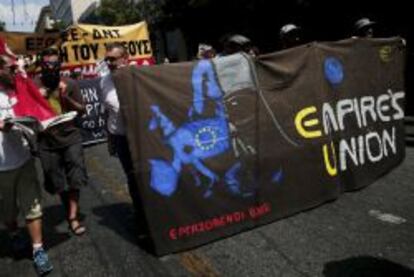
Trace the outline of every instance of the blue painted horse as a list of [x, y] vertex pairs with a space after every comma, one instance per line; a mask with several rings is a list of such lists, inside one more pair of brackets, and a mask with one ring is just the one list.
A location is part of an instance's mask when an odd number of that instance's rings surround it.
[[[203, 162], [204, 159], [217, 156], [225, 152], [230, 149], [230, 136], [227, 118], [223, 101], [223, 94], [221, 89], [217, 83], [213, 67], [210, 61], [205, 60], [199, 62], [193, 70], [192, 79], [192, 84], [194, 96], [192, 106], [189, 110], [188, 115], [190, 120], [178, 127], [162, 112], [159, 106], [155, 105], [150, 107], [153, 115], [148, 127], [152, 131], [161, 128], [164, 142], [173, 152], [173, 160], [169, 162], [162, 159], [152, 159], [149, 161], [151, 166], [151, 187], [160, 194], [166, 196], [171, 196], [177, 189], [179, 175], [183, 165], [192, 165], [197, 172], [192, 174], [196, 180], [196, 185], [200, 186], [200, 181], [198, 177], [198, 173], [208, 178], [209, 182], [208, 187], [203, 197], [209, 197], [212, 193], [212, 186], [219, 180], [219, 176], [206, 166]], [[240, 193], [240, 185], [236, 175], [241, 163], [237, 162], [228, 170], [223, 179], [232, 193]], [[206, 99], [214, 102], [216, 106], [215, 111], [215, 116], [207, 118], [203, 116]], [[195, 120], [195, 117], [201, 118]]]

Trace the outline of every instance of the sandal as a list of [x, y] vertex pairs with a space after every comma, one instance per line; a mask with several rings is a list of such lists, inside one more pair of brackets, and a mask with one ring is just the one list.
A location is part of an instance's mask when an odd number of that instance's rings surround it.
[[[77, 218], [72, 218], [74, 219], [68, 219], [69, 227], [69, 229], [74, 235], [79, 236], [83, 235], [86, 231], [86, 227], [81, 224]], [[74, 222], [78, 222], [78, 224], [77, 225], [73, 224]], [[75, 227], [73, 226], [75, 225]]]

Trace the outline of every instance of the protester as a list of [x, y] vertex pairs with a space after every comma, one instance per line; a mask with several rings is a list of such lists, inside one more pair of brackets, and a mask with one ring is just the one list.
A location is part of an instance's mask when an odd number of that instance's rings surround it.
[[[87, 176], [80, 130], [76, 127], [73, 120], [51, 127], [38, 135], [39, 153], [45, 177], [45, 188], [48, 192], [53, 194], [58, 193], [64, 206], [70, 231], [76, 235], [81, 235], [85, 233], [86, 227], [82, 225], [78, 218], [79, 206], [80, 188], [87, 184]], [[84, 107], [81, 95], [79, 89], [74, 81], [70, 80], [61, 80], [60, 75], [60, 62], [58, 52], [55, 48], [50, 48], [42, 51], [40, 60], [41, 70], [41, 75], [37, 82], [43, 95], [57, 115], [71, 111], [75, 111], [80, 114], [84, 112]]]
[[1, 54], [3, 58], [9, 58], [16, 59], [16, 56], [11, 50], [8, 46], [5, 40], [1, 37], [0, 38], [0, 56]]
[[248, 53], [253, 57], [256, 57], [260, 55], [260, 51], [258, 47], [256, 46], [252, 46], [249, 51]]
[[299, 45], [302, 44], [301, 29], [301, 28], [294, 24], [290, 23], [285, 25], [280, 28], [279, 37], [282, 50], [283, 49], [291, 48]]
[[215, 57], [216, 56], [216, 52], [214, 48], [210, 45], [208, 44], [200, 43], [198, 46], [197, 58], [198, 60], [205, 59], [211, 59]]
[[144, 219], [140, 197], [137, 184], [134, 177], [134, 170], [132, 162], [124, 124], [123, 121], [118, 98], [118, 95], [112, 79], [112, 73], [119, 69], [128, 65], [128, 55], [127, 51], [123, 45], [119, 43], [107, 44], [105, 61], [106, 60], [111, 73], [104, 76], [101, 80], [102, 98], [107, 114], [108, 143], [110, 155], [117, 155], [127, 178], [129, 192], [133, 203], [135, 216], [136, 220], [145, 228]]
[[82, 73], [82, 72], [81, 68], [76, 68], [70, 72], [70, 78], [74, 80], [81, 80], [83, 78]]
[[[24, 246], [22, 239], [18, 236], [18, 230], [17, 217], [19, 213], [23, 214], [26, 222], [27, 229], [31, 239], [34, 266], [38, 274], [41, 275], [52, 271], [53, 267], [43, 246], [42, 231], [42, 210], [40, 202], [41, 198], [41, 190], [36, 170], [34, 161], [27, 143], [24, 139], [22, 131], [7, 123], [6, 119], [15, 117], [13, 106], [17, 104], [17, 99], [15, 96], [14, 76], [9, 67], [13, 64], [8, 63], [1, 55], [0, 60], [0, 178], [1, 182], [0, 187], [0, 221], [4, 221], [10, 232], [14, 252], [19, 252], [23, 250]], [[21, 253], [15, 253], [17, 256]]]
[[250, 55], [255, 56], [256, 56], [256, 52], [254, 51], [258, 51], [257, 47], [253, 47], [253, 46], [250, 39], [242, 35], [237, 34], [235, 35], [227, 36], [223, 41], [223, 51], [222, 56], [224, 56], [234, 54], [240, 52], [244, 52]]
[[354, 27], [354, 35], [355, 37], [359, 37], [372, 38], [374, 35], [374, 27], [376, 24], [376, 22], [372, 21], [368, 18], [364, 17], [365, 18], [361, 18], [355, 22]]

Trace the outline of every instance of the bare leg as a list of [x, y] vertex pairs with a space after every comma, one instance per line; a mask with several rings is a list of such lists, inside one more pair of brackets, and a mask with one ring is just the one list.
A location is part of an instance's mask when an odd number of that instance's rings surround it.
[[32, 244], [42, 244], [42, 222], [41, 218], [37, 218], [39, 219], [27, 220], [26, 219], [26, 224], [28, 231], [29, 234], [31, 238]]
[[73, 219], [77, 218], [78, 212], [79, 191], [77, 190], [73, 190], [68, 192], [68, 217], [69, 219]]
[[79, 205], [79, 190], [72, 190], [68, 192], [67, 193], [67, 201], [66, 203], [67, 215], [71, 231], [75, 234], [77, 235], [81, 235], [86, 231], [86, 227], [82, 226], [78, 219]]

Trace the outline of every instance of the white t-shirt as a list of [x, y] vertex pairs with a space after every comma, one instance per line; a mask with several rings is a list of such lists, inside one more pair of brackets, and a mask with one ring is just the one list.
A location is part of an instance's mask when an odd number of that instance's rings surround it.
[[107, 74], [102, 77], [100, 82], [102, 94], [102, 100], [105, 107], [108, 113], [107, 124], [108, 130], [111, 134], [118, 135], [125, 135], [125, 129], [124, 125], [120, 111], [120, 106], [117, 94], [112, 78], [111, 74]]
[[[26, 140], [22, 136], [20, 131], [11, 129], [9, 132], [0, 131], [0, 171], [6, 171], [16, 169], [26, 163], [31, 157], [29, 146]], [[17, 99], [15, 97], [11, 97], [4, 91], [0, 90], [0, 119], [10, 118], [15, 116], [13, 110], [13, 105], [17, 104]]]

